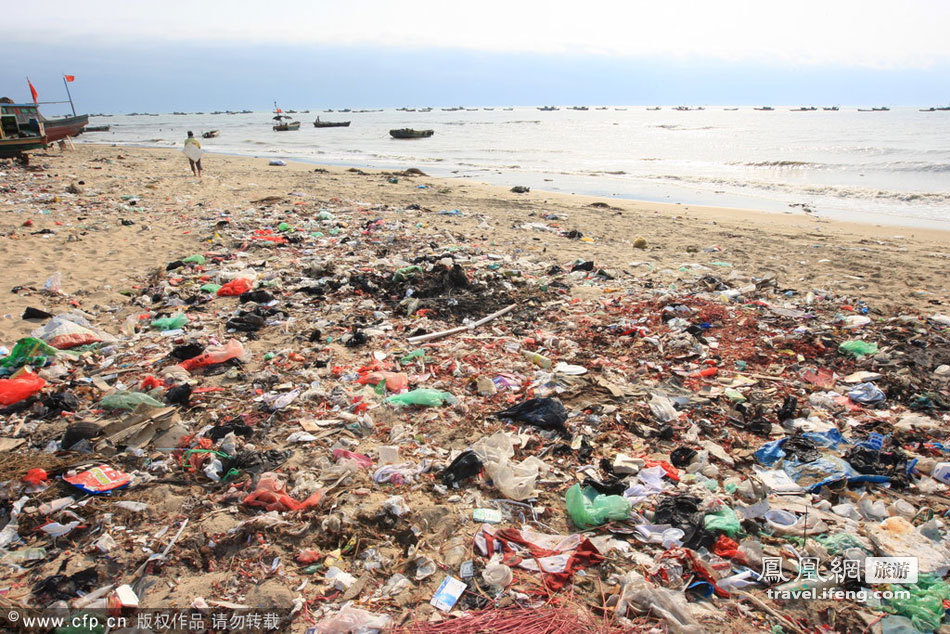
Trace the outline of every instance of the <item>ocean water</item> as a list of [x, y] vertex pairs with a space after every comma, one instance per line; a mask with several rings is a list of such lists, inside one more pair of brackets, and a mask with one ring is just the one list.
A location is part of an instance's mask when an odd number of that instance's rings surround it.
[[[350, 113], [314, 111], [294, 115], [303, 123], [299, 131], [273, 132], [271, 113], [91, 117], [90, 125], [111, 125], [110, 133], [85, 133], [79, 141], [153, 147], [180, 147], [187, 131], [220, 130], [220, 137], [201, 141], [206, 151], [338, 165], [387, 169], [419, 168], [433, 176], [464, 178], [506, 186], [523, 185], [542, 190], [684, 204], [698, 204], [801, 213], [803, 204], [817, 215], [882, 224], [950, 229], [950, 111], [921, 112], [916, 108], [895, 108], [886, 112], [859, 112], [855, 106], [836, 111], [793, 112], [790, 105], [769, 111], [708, 106], [703, 111], [648, 110], [643, 106], [591, 108], [585, 112], [562, 108], [547, 112], [530, 107], [420, 112], [396, 111]], [[411, 140], [391, 139], [390, 128], [434, 129], [434, 137]], [[311, 123], [317, 115], [328, 121], [350, 120], [350, 127], [317, 129]]]

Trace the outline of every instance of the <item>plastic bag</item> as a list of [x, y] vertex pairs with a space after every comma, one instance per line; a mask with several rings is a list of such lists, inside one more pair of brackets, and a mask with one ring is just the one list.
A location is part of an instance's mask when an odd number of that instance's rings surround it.
[[55, 317], [41, 328], [35, 330], [31, 333], [33, 337], [41, 339], [53, 347], [61, 350], [102, 341], [102, 337], [94, 331], [69, 319], [65, 316], [60, 315]]
[[302, 502], [291, 497], [286, 493], [284, 484], [275, 473], [268, 472], [262, 474], [254, 491], [244, 498], [243, 504], [254, 507], [261, 507], [268, 511], [301, 511], [319, 505], [324, 496], [324, 491], [319, 489]]
[[664, 396], [654, 394], [649, 402], [649, 406], [655, 418], [660, 422], [667, 423], [677, 419], [679, 415], [676, 411], [671, 400]]
[[942, 580], [931, 575], [920, 575], [917, 584], [904, 584], [892, 586], [890, 589], [910, 592], [910, 598], [891, 599], [885, 609], [890, 612], [909, 617], [917, 630], [924, 632], [937, 630], [941, 625], [945, 612], [943, 601], [950, 600], [950, 585]]
[[566, 498], [567, 511], [575, 525], [580, 528], [584, 528], [601, 525], [608, 520], [621, 520], [629, 517], [631, 509], [631, 503], [622, 496], [614, 495], [601, 495], [592, 487], [581, 488], [579, 484], [575, 484], [566, 491]]
[[315, 625], [314, 630], [316, 634], [366, 634], [370, 632], [387, 630], [392, 622], [389, 616], [375, 614], [365, 610], [353, 607], [347, 604], [338, 613], [326, 616]]
[[719, 531], [731, 537], [736, 535], [740, 529], [739, 519], [736, 514], [730, 507], [722, 506], [719, 510], [713, 513], [706, 514], [704, 518], [704, 526], [707, 531]]
[[536, 457], [528, 457], [520, 463], [514, 463], [510, 461], [514, 454], [514, 448], [510, 437], [500, 430], [492, 435], [481, 439], [474, 444], [472, 449], [484, 466], [485, 471], [492, 480], [496, 488], [508, 498], [519, 501], [534, 497], [536, 480], [541, 473], [547, 471], [548, 467]]
[[24, 371], [14, 378], [8, 379], [0, 379], [0, 405], [6, 406], [14, 404], [23, 400], [37, 393], [46, 385], [46, 381], [42, 378], [30, 372]]
[[164, 331], [169, 330], [174, 330], [182, 328], [188, 321], [188, 317], [184, 313], [180, 312], [171, 316], [154, 320], [151, 323], [151, 327], [157, 329]]
[[858, 385], [848, 392], [848, 395], [851, 400], [858, 403], [874, 407], [882, 405], [887, 398], [881, 389], [869, 382]]
[[564, 424], [568, 416], [563, 404], [559, 400], [552, 398], [533, 398], [494, 414], [497, 418], [517, 420], [544, 429], [554, 429], [566, 434]]
[[80, 472], [72, 476], [67, 476], [62, 479], [89, 494], [102, 494], [128, 486], [131, 481], [131, 476], [125, 473], [103, 464], [88, 470]]
[[142, 404], [154, 407], [164, 407], [164, 404], [158, 401], [147, 394], [139, 392], [118, 391], [103, 398], [100, 402], [100, 406], [106, 409], [122, 409], [131, 411]]
[[217, 293], [222, 287], [221, 285], [213, 283], [206, 283], [199, 288], [202, 292], [209, 293]]
[[876, 343], [871, 343], [860, 340], [849, 340], [839, 345], [839, 351], [850, 354], [857, 359], [867, 355], [875, 354], [878, 350], [878, 347]]
[[425, 388], [420, 388], [405, 393], [393, 395], [384, 400], [386, 403], [404, 405], [440, 406], [445, 403], [454, 404], [458, 401], [451, 393]]
[[223, 285], [216, 292], [217, 296], [239, 296], [246, 292], [250, 291], [253, 286], [253, 282], [246, 278], [241, 277], [232, 280]]
[[458, 455], [445, 469], [439, 476], [445, 486], [450, 487], [462, 482], [467, 479], [475, 476], [482, 470], [483, 466], [481, 461], [474, 451], [470, 450], [466, 450]]
[[391, 392], [401, 392], [408, 389], [409, 380], [407, 375], [403, 373], [384, 371], [376, 371], [364, 375], [359, 378], [357, 382], [361, 384], [368, 384], [375, 385], [381, 382], [385, 381], [386, 389]]
[[34, 337], [27, 337], [18, 340], [9, 355], [0, 360], [0, 374], [13, 371], [25, 365], [30, 365], [34, 367], [43, 367], [49, 362], [49, 358], [54, 357], [59, 350]]
[[206, 349], [202, 354], [184, 361], [178, 365], [186, 370], [191, 371], [197, 368], [222, 363], [231, 359], [243, 357], [245, 353], [243, 345], [237, 339], [233, 339], [223, 346], [213, 346]]
[[200, 254], [196, 254], [185, 258], [181, 260], [184, 263], [194, 263], [199, 265], [203, 265], [207, 262], [204, 256]]

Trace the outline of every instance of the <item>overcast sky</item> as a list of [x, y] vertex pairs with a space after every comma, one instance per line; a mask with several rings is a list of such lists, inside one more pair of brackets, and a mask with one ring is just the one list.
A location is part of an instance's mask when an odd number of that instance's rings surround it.
[[[425, 0], [279, 1], [210, 0], [40, 1], [8, 3], [5, 9], [5, 61], [0, 70], [0, 92], [22, 99], [26, 74], [47, 94], [60, 89], [62, 71], [77, 75], [76, 89], [93, 109], [147, 109], [158, 99], [162, 108], [262, 107], [278, 88], [316, 105], [386, 105], [454, 103], [486, 104], [559, 102], [698, 103], [813, 102], [859, 103], [866, 99], [894, 104], [946, 102], [950, 63], [950, 0], [922, 0], [659, 0], [643, 1], [481, 0], [475, 3]], [[308, 88], [300, 85], [302, 73], [312, 73]]]

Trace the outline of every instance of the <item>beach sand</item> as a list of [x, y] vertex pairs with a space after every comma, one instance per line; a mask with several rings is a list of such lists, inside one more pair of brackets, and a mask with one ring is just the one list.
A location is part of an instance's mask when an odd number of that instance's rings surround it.
[[[524, 194], [466, 180], [400, 176], [395, 184], [385, 172], [291, 163], [283, 167], [269, 166], [267, 159], [206, 154], [204, 179], [193, 178], [181, 151], [79, 144], [74, 151], [33, 153], [32, 164], [45, 167], [23, 182], [7, 183], [0, 196], [0, 254], [6, 270], [0, 304], [2, 340], [11, 343], [35, 326], [18, 318], [33, 299], [9, 292], [17, 286], [40, 287], [54, 272], [62, 272], [63, 287], [84, 307], [109, 307], [128, 302], [120, 292], [134, 286], [143, 275], [174, 260], [202, 251], [204, 222], [235, 212], [252, 210], [268, 197], [290, 210], [335, 198], [379, 208], [370, 216], [384, 218], [396, 212], [434, 232], [482, 245], [487, 251], [542, 254], [565, 265], [576, 259], [593, 260], [598, 268], [621, 270], [658, 283], [674, 278], [662, 273], [697, 264], [708, 267], [710, 274], [724, 278], [735, 270], [754, 277], [774, 276], [780, 289], [833, 291], [888, 314], [901, 311], [944, 312], [950, 284], [950, 232], [857, 224], [822, 219], [799, 212], [783, 214], [742, 210], [607, 199], [534, 191]], [[572, 240], [544, 227], [580, 231], [584, 238]], [[77, 193], [68, 193], [67, 186], [82, 181]], [[637, 237], [645, 239], [645, 248], [634, 248]], [[420, 211], [403, 211], [408, 205], [419, 205]], [[457, 208], [463, 215], [439, 215]]]

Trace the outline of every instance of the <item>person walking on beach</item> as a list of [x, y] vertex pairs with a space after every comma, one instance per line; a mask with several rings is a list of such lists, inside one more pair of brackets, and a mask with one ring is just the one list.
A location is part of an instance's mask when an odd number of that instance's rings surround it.
[[192, 131], [188, 131], [183, 151], [188, 158], [193, 175], [201, 178], [202, 167], [201, 162], [201, 154], [202, 154], [200, 142], [195, 138]]

